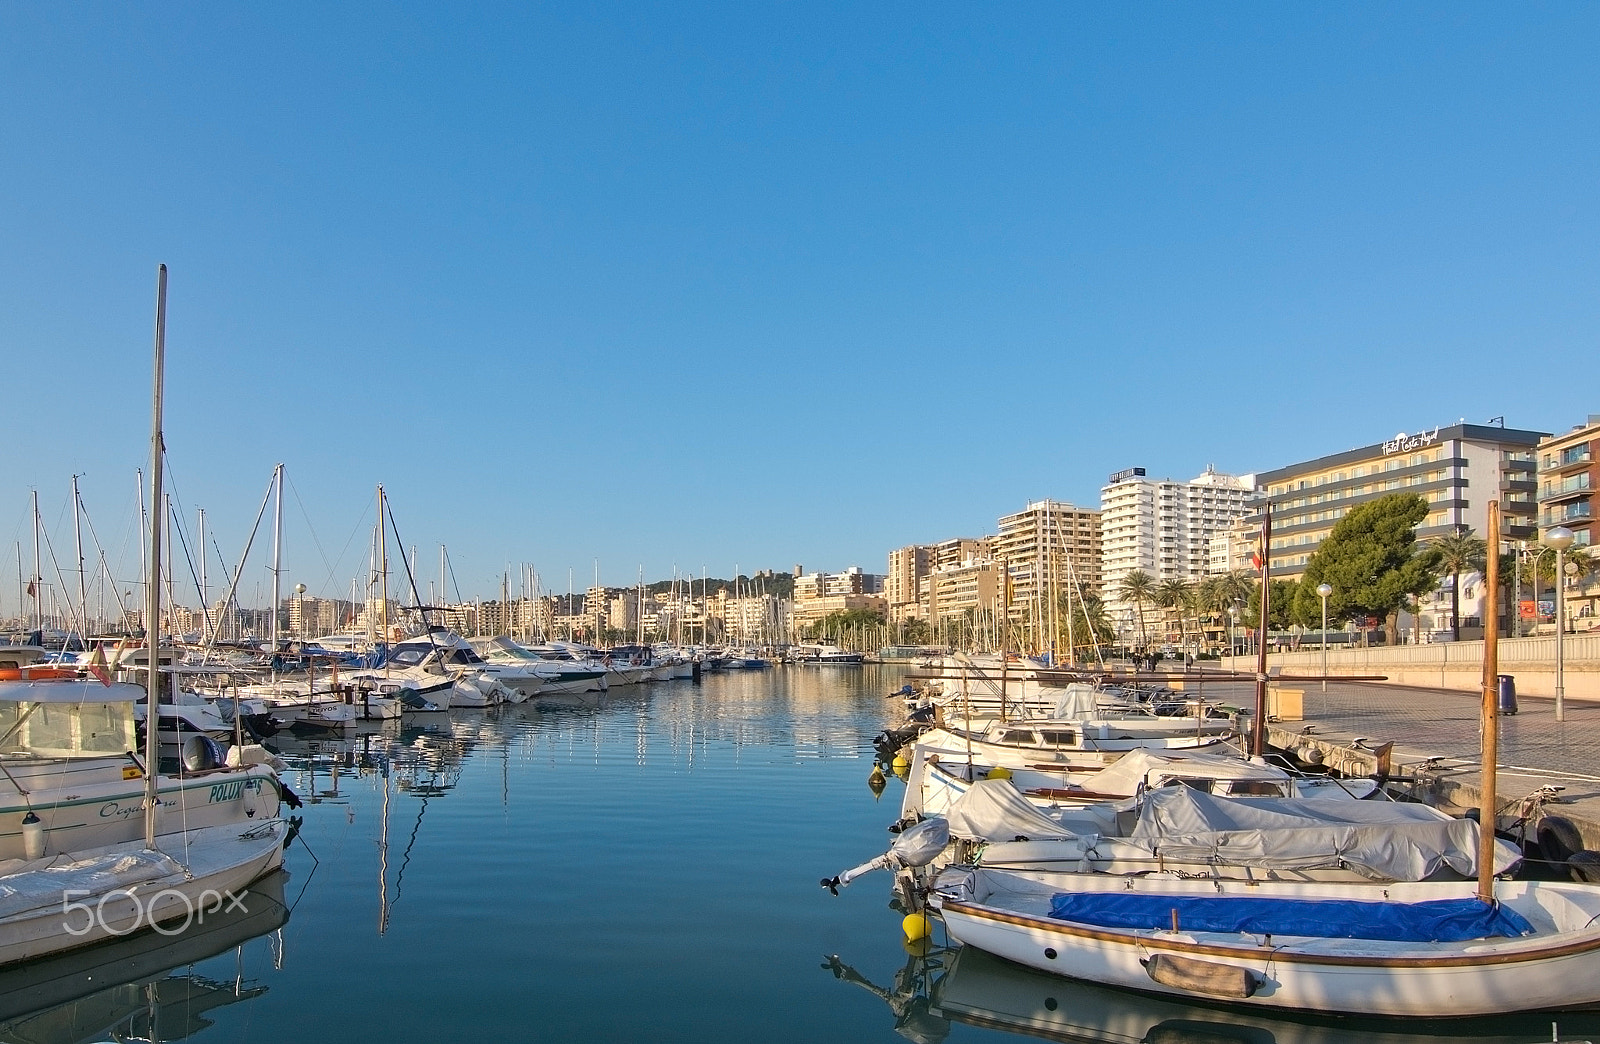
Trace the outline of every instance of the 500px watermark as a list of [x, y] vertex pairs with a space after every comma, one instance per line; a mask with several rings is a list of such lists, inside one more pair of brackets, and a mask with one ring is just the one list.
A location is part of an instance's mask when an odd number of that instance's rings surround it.
[[[62, 892], [63, 929], [72, 936], [84, 936], [96, 930], [115, 936], [131, 934], [146, 923], [159, 934], [173, 936], [187, 930], [192, 923], [203, 923], [208, 915], [238, 911], [248, 913], [243, 897], [228, 890], [205, 889], [195, 899], [178, 889], [164, 889], [146, 897], [135, 894], [131, 889], [116, 889], [102, 894], [94, 904], [74, 901], [76, 897], [92, 895], [90, 890], [67, 889]], [[131, 924], [118, 930], [106, 919], [105, 904], [119, 896], [131, 901], [135, 916]], [[125, 915], [122, 903], [113, 907], [112, 916], [119, 921]], [[181, 920], [176, 919], [179, 909], [183, 914]], [[74, 923], [80, 913], [83, 921]]]

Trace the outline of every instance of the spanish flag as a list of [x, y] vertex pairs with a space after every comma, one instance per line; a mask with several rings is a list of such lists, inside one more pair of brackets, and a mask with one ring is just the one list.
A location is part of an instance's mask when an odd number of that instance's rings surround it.
[[108, 666], [103, 645], [97, 643], [87, 665], [88, 671], [101, 682], [103, 686], [109, 687], [111, 683], [111, 677]]

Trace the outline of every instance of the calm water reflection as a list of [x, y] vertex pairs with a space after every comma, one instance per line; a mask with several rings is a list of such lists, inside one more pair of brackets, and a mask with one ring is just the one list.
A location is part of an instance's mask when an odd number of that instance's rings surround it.
[[[868, 669], [779, 669], [617, 690], [605, 707], [592, 712], [461, 712], [337, 742], [282, 741], [291, 785], [307, 799], [302, 837], [288, 855], [287, 922], [243, 924], [188, 949], [118, 956], [119, 974], [68, 969], [45, 983], [0, 975], [0, 1040], [61, 1042], [136, 1036], [147, 1039], [396, 1041], [577, 1040], [1014, 1041], [1016, 1032], [1062, 1040], [1312, 1042], [1549, 1039], [1549, 1018], [1429, 1029], [1276, 1022], [1095, 989], [1011, 967], [978, 954], [906, 954], [885, 876], [868, 877], [833, 899], [816, 881], [884, 850], [901, 795], [897, 781], [878, 799], [867, 787], [873, 736], [888, 722], [900, 671]], [[1563, 1017], [1564, 1036], [1600, 1028]]]

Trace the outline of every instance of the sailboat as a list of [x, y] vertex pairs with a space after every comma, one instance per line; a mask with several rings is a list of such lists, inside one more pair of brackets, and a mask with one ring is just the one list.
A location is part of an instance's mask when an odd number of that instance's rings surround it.
[[[138, 929], [180, 922], [185, 929], [196, 919], [219, 910], [256, 880], [281, 866], [289, 825], [276, 815], [247, 817], [244, 822], [224, 822], [157, 837], [161, 802], [157, 781], [158, 729], [146, 727], [143, 762], [128, 765], [129, 778], [143, 778], [143, 839], [52, 854], [31, 838], [41, 825], [23, 820], [24, 858], [0, 862], [0, 966], [34, 959], [132, 933]], [[164, 454], [162, 419], [166, 267], [158, 269], [152, 437], [152, 502], [160, 503]], [[145, 622], [150, 649], [161, 648], [161, 526], [152, 524], [146, 590]], [[38, 699], [12, 723], [8, 737], [61, 703], [78, 707], [81, 718], [88, 703]], [[153, 697], [161, 691], [160, 656], [150, 656], [145, 690]], [[222, 778], [212, 788], [213, 797], [222, 798], [245, 781]], [[60, 685], [73, 688], [86, 683], [55, 679], [14, 683], [31, 686]]]

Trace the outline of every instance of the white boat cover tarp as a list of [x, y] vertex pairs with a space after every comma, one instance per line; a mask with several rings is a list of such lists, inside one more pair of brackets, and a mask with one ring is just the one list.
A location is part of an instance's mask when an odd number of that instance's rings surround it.
[[87, 894], [91, 904], [98, 897], [113, 889], [124, 889], [140, 883], [182, 877], [184, 868], [169, 856], [158, 851], [124, 849], [64, 864], [22, 871], [0, 877], [0, 921], [46, 908], [63, 909], [64, 897], [70, 889], [75, 899]]
[[1145, 783], [1152, 770], [1169, 770], [1164, 775], [1236, 780], [1261, 780], [1281, 783], [1289, 778], [1287, 772], [1269, 765], [1251, 763], [1242, 759], [1202, 754], [1176, 756], [1157, 754], [1143, 747], [1129, 752], [1109, 767], [1079, 781], [1082, 788], [1093, 793], [1126, 797], [1135, 796], [1141, 783]]
[[[1374, 801], [1320, 801], [1217, 797], [1186, 787], [1171, 787], [1149, 793], [1131, 839], [1148, 844], [1153, 852], [1177, 861], [1255, 866], [1264, 869], [1307, 869], [1343, 865], [1376, 880], [1421, 881], [1446, 867], [1467, 878], [1475, 874], [1479, 826], [1470, 820], [1453, 819], [1425, 805]], [[1520, 860], [1520, 852], [1507, 842], [1496, 841], [1495, 873], [1504, 872]]]
[[1065, 828], [1022, 795], [1010, 781], [1002, 779], [976, 781], [964, 794], [951, 804], [945, 815], [949, 823], [951, 836], [967, 839], [989, 841], [1009, 841], [1019, 837], [1034, 839], [1075, 837], [1074, 832]]
[[1058, 721], [1077, 721], [1099, 718], [1098, 693], [1092, 685], [1075, 683], [1064, 687], [1043, 686], [1031, 700], [1037, 704], [1052, 708], [1050, 717]]

